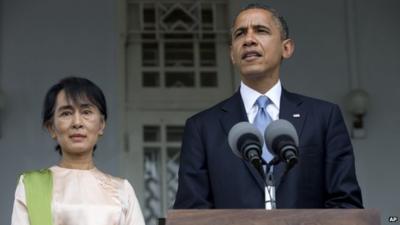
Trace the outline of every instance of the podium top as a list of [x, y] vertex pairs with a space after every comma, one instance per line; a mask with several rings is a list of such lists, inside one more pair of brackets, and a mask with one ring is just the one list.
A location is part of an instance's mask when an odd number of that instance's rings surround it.
[[379, 212], [374, 209], [282, 209], [270, 210], [258, 209], [254, 210], [248, 209], [241, 209], [227, 210], [216, 209], [214, 210], [173, 210], [168, 212], [166, 225], [267, 225], [265, 224], [272, 225], [380, 225], [380, 219]]

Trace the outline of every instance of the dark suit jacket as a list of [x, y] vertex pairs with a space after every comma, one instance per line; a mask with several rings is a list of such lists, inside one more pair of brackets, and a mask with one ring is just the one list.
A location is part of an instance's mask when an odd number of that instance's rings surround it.
[[[277, 184], [276, 191], [276, 200], [277, 208], [362, 208], [361, 192], [356, 178], [353, 151], [348, 133], [338, 106], [327, 102], [291, 93], [283, 89], [281, 98], [279, 118], [290, 121], [294, 125], [299, 136], [299, 162], [283, 177], [284, 166], [282, 162], [274, 167], [274, 177]], [[265, 208], [264, 199], [264, 181], [252, 165], [234, 155], [228, 145], [227, 136], [231, 128], [238, 122], [247, 121], [247, 118], [239, 90], [230, 98], [188, 119], [185, 128], [180, 159], [179, 184], [174, 208]], [[292, 116], [299, 113], [300, 117]]]

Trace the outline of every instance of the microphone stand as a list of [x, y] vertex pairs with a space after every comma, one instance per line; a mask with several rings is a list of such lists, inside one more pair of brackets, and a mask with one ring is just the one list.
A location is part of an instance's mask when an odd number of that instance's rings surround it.
[[[265, 165], [266, 169], [265, 168], [265, 173], [263, 173], [263, 179], [265, 183], [265, 196], [266, 194], [265, 201], [265, 206], [267, 210], [274, 209], [276, 209], [275, 187], [275, 182], [273, 176], [272, 164], [273, 165], [277, 164], [277, 162], [273, 161], [276, 159], [275, 158], [269, 163], [267, 163], [263, 158], [262, 160], [262, 164]], [[267, 193], [268, 195], [268, 199], [270, 200], [267, 200]]]
[[[265, 194], [269, 194], [269, 200], [268, 202], [266, 198], [265, 205], [266, 203], [266, 209], [276, 209], [276, 205], [275, 186], [275, 179], [274, 181], [272, 166], [277, 165], [281, 160], [276, 155], [268, 164], [263, 158], [262, 160], [262, 164], [266, 166], [266, 174], [267, 175], [263, 176], [265, 182], [266, 188]], [[297, 158], [294, 162], [290, 163], [286, 163], [285, 170], [280, 180], [280, 184], [282, 182], [291, 168], [297, 163]], [[270, 208], [268, 208], [267, 204], [270, 204]]]

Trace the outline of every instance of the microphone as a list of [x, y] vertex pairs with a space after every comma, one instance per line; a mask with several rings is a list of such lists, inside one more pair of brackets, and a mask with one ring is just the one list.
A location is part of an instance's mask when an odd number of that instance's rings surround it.
[[280, 119], [278, 120], [272, 121], [266, 129], [264, 133], [266, 142], [268, 149], [275, 158], [273, 164], [275, 164], [280, 161], [284, 161], [287, 166], [287, 171], [291, 169], [298, 161], [298, 146], [299, 142], [297, 133], [293, 125], [287, 120]]
[[263, 137], [259, 130], [251, 124], [247, 122], [240, 122], [233, 126], [229, 132], [228, 137], [228, 143], [232, 150], [235, 155], [248, 161], [260, 172], [263, 177], [265, 172], [263, 172], [261, 155], [262, 155], [262, 147], [264, 143]]
[[229, 144], [234, 154], [241, 158], [251, 162], [251, 163], [256, 169], [264, 180], [266, 187], [266, 192], [265, 205], [267, 209], [271, 209], [276, 208], [275, 198], [274, 183], [272, 175], [272, 171], [268, 172], [267, 178], [262, 165], [264, 161], [261, 156], [262, 154], [262, 147], [264, 143], [263, 137], [260, 131], [255, 127], [251, 124], [247, 122], [241, 122], [233, 126], [229, 132], [228, 137]]

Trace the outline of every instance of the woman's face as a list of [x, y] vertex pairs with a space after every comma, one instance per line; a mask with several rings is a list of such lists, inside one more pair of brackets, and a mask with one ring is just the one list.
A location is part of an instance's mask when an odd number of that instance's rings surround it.
[[105, 127], [105, 121], [99, 110], [96, 106], [86, 99], [79, 99], [79, 101], [75, 103], [67, 99], [65, 92], [63, 90], [58, 93], [52, 122], [48, 127], [51, 136], [57, 141], [61, 148], [63, 155], [77, 155], [92, 154], [93, 149], [98, 140], [99, 136], [101, 136]]

